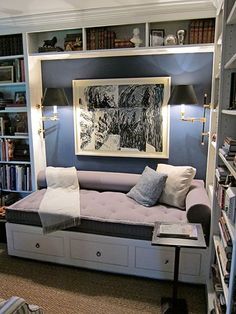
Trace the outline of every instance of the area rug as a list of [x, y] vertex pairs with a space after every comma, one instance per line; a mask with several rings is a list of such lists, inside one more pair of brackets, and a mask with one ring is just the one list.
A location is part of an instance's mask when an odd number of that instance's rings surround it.
[[[172, 283], [169, 281], [162, 281], [130, 276], [119, 275], [59, 265], [48, 263], [39, 262], [31, 260], [8, 256], [5, 244], [0, 244], [0, 277], [1, 287], [0, 298], [6, 299], [14, 295], [22, 297], [29, 303], [36, 304], [42, 307], [46, 314], [91, 314], [95, 313], [100, 314], [131, 314], [160, 313], [160, 300], [162, 296], [171, 296], [172, 288]], [[205, 287], [201, 285], [193, 285], [181, 283], [179, 287], [179, 297], [186, 298], [190, 314], [202, 314], [206, 313]]]

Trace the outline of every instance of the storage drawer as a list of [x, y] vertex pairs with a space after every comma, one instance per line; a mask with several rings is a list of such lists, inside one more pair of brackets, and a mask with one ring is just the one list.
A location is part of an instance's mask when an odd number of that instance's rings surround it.
[[107, 243], [103, 243], [95, 241], [89, 241], [77, 239], [70, 239], [70, 247], [71, 257], [75, 259], [79, 259], [89, 261], [104, 263], [123, 266], [128, 266], [128, 246], [124, 245], [120, 245]]
[[41, 254], [45, 255], [56, 256], [60, 257], [64, 256], [64, 241], [62, 237], [57, 236], [47, 236], [38, 234], [23, 232], [14, 231], [13, 234], [13, 246], [15, 250], [28, 252]]
[[174, 268], [174, 250], [162, 248], [152, 248], [136, 247], [135, 250], [135, 264], [136, 268], [139, 268], [152, 270], [168, 272], [172, 272]]
[[[135, 262], [137, 268], [140, 268], [165, 272], [174, 272], [174, 267], [175, 251], [173, 247], [173, 249], [163, 248], [158, 247], [154, 249], [155, 248], [148, 248], [136, 247]], [[180, 252], [180, 259], [179, 274], [195, 276], [199, 276], [201, 269], [201, 253]]]

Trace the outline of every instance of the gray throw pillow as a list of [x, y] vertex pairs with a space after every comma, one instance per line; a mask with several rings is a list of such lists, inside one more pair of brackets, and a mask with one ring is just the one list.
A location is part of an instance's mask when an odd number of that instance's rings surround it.
[[155, 205], [160, 197], [165, 185], [165, 183], [167, 179], [167, 175], [166, 174], [158, 173], [154, 170], [147, 166], [146, 166], [144, 171], [143, 171], [142, 175], [135, 186], [127, 193], [127, 196], [133, 199], [140, 204], [145, 206], [147, 207]]

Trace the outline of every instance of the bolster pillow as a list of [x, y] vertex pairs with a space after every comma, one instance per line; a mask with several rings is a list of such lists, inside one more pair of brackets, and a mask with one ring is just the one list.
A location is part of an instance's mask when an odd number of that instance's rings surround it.
[[[120, 173], [110, 172], [88, 171], [77, 171], [79, 183], [81, 189], [88, 189], [102, 191], [110, 191], [129, 192], [132, 187], [137, 183], [141, 175], [140, 174]], [[45, 171], [40, 171], [37, 178], [38, 187], [39, 189], [46, 188], [47, 186]]]
[[188, 193], [186, 197], [186, 211], [187, 217], [189, 222], [194, 223], [201, 223], [203, 228], [203, 231], [207, 239], [209, 236], [210, 219], [211, 215], [210, 202], [202, 180], [193, 180], [190, 188]]

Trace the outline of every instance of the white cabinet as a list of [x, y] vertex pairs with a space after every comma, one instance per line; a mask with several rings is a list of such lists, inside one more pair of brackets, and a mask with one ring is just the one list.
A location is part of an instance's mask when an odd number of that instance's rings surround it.
[[[6, 228], [8, 244], [8, 251], [9, 255], [46, 261], [98, 270], [139, 276], [160, 279], [165, 279], [172, 280], [174, 268], [174, 248], [155, 247], [151, 245], [151, 241], [146, 241], [124, 238], [111, 237], [86, 233], [82, 233], [66, 231], [59, 231], [55, 232], [51, 235], [43, 235], [41, 228], [37, 227], [7, 223]], [[186, 282], [201, 283], [205, 283], [205, 269], [207, 250], [195, 249], [182, 249], [180, 257], [180, 266], [179, 279]]]

